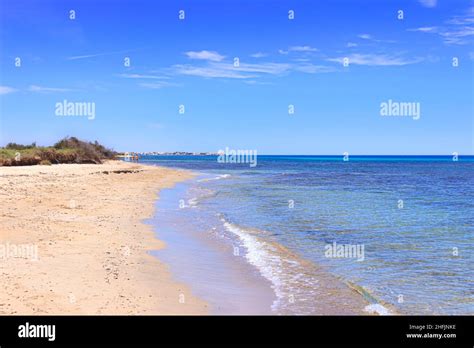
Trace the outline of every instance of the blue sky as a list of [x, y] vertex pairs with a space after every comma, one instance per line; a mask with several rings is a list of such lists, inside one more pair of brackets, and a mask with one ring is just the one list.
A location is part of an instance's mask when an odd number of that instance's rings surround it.
[[[0, 146], [11, 141], [47, 145], [66, 135], [99, 141], [119, 151], [214, 151], [227, 147], [235, 149], [256, 149], [259, 154], [397, 154], [474, 154], [474, 45], [474, 6], [472, 1], [456, 0], [328, 0], [314, 1], [226, 0], [153, 1], [137, 0], [25, 1], [0, 0], [0, 102]], [[389, 100], [420, 103], [421, 115], [418, 120], [408, 117], [381, 117], [380, 104]], [[77, 116], [62, 117], [55, 114], [55, 104], [64, 101], [95, 103], [96, 114], [93, 120]], [[185, 20], [178, 19], [179, 10], [185, 10]], [[178, 113], [179, 105], [185, 105], [185, 114]], [[14, 66], [16, 57], [21, 58], [21, 67]], [[294, 19], [288, 19], [288, 10], [294, 10]], [[75, 10], [76, 19], [70, 20], [70, 10]], [[124, 66], [125, 57], [130, 57], [130, 67]], [[290, 103], [295, 109], [293, 116], [288, 113]], [[399, 9], [403, 11], [403, 20], [397, 18]], [[239, 67], [233, 65], [235, 56], [239, 58]], [[348, 58], [349, 66], [343, 66], [343, 58]], [[453, 56], [460, 64], [453, 68]]]

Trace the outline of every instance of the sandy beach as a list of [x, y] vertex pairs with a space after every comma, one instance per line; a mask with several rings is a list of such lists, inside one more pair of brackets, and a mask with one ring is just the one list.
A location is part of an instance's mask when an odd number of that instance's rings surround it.
[[192, 176], [189, 172], [115, 161], [109, 161], [102, 165], [84, 164], [68, 164], [45, 166], [0, 167], [0, 280], [2, 287], [0, 294], [0, 314], [204, 314], [208, 313], [208, 304], [192, 295], [188, 287], [173, 280], [167, 266], [147, 252], [165, 247], [164, 243], [155, 238], [152, 227], [142, 222], [153, 215], [155, 200], [160, 189], [169, 187]]

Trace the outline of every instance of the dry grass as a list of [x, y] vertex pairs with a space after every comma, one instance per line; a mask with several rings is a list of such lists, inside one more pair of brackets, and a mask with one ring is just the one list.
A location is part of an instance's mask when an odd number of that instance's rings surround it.
[[4, 148], [0, 148], [0, 166], [16, 166], [46, 164], [73, 163], [80, 163], [101, 164], [103, 159], [114, 158], [115, 152], [105, 147], [97, 142], [92, 143], [83, 141], [73, 137], [66, 137], [51, 147], [39, 147], [34, 143], [30, 145], [22, 145], [11, 143]]

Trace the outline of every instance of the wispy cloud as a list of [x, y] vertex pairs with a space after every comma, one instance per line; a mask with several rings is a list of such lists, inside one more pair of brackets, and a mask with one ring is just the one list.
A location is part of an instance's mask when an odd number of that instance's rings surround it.
[[215, 51], [211, 51], [204, 50], [200, 51], [189, 51], [184, 53], [191, 59], [205, 60], [217, 62], [221, 61], [226, 57]]
[[419, 32], [428, 33], [434, 33], [438, 32], [438, 27], [434, 27], [434, 26], [432, 27], [421, 27], [417, 28], [407, 29], [407, 31]]
[[[175, 65], [171, 68], [173, 68], [176, 74], [193, 76], [197, 76], [207, 78], [223, 78], [242, 79], [253, 78], [257, 75], [251, 75], [243, 74], [235, 69], [229, 68], [224, 68], [221, 66], [196, 66], [185, 64], [187, 65]], [[230, 67], [234, 67], [231, 64]]]
[[386, 55], [368, 54], [353, 54], [346, 57], [329, 58], [326, 60], [333, 62], [343, 63], [345, 58], [349, 58], [349, 64], [352, 65], [378, 66], [400, 66], [418, 63], [424, 60], [421, 58], [407, 59], [405, 58]]
[[332, 67], [312, 64], [307, 62], [298, 64], [267, 62], [257, 64], [243, 63], [236, 67], [231, 63], [221, 62], [220, 63], [212, 62], [205, 66], [185, 65], [174, 65], [172, 68], [176, 74], [202, 77], [207, 78], [222, 78], [241, 79], [246, 80], [250, 79], [254, 80], [259, 77], [268, 76], [282, 76], [294, 71], [312, 74], [329, 72], [336, 70]]
[[206, 65], [199, 66], [188, 64], [183, 64], [173, 65], [172, 70], [177, 74], [183, 75], [198, 76], [208, 78], [221, 78], [244, 79], [248, 79], [255, 78], [262, 74], [278, 75], [286, 72], [290, 68], [290, 64], [268, 62], [255, 64], [247, 63], [240, 63], [238, 67], [234, 66], [234, 64], [230, 62], [224, 62], [212, 60], [209, 60]]
[[[171, 78], [162, 74], [158, 75], [154, 74], [149, 74], [127, 73], [117, 75], [125, 79], [144, 80], [138, 83], [138, 86], [145, 88], [152, 89], [161, 89], [167, 87], [179, 86], [178, 85], [167, 81]], [[153, 81], [151, 82], [142, 82], [144, 81]]]
[[358, 37], [365, 40], [370, 40], [374, 38], [369, 34], [359, 34]]
[[397, 41], [391, 40], [384, 40], [378, 39], [369, 34], [365, 33], [357, 35], [357, 37], [363, 40], [372, 41], [370, 42], [385, 43], [394, 43]]
[[309, 58], [295, 58], [293, 59], [292, 60], [292, 61], [299, 62], [309, 62], [312, 60]]
[[[330, 72], [335, 70], [334, 67], [319, 65], [315, 65], [311, 63], [308, 56], [297, 56], [290, 62], [280, 62], [264, 61], [257, 63], [251, 63], [241, 60], [237, 67], [234, 62], [215, 51], [189, 51], [184, 53], [191, 59], [203, 60], [203, 61], [190, 64], [176, 64], [164, 69], [154, 71], [160, 76], [171, 76], [178, 75], [193, 76], [205, 78], [217, 78], [241, 80], [254, 85], [258, 79], [267, 76], [283, 76], [292, 72], [301, 72], [311, 74]], [[318, 50], [310, 46], [291, 46], [287, 52], [313, 52]], [[268, 55], [266, 53], [258, 52], [249, 56], [256, 58], [262, 58]], [[144, 75], [130, 74], [126, 77], [137, 78]], [[163, 87], [160, 83], [156, 88]]]
[[74, 56], [66, 57], [67, 60], [75, 60], [93, 58], [103, 56], [128, 53], [140, 50], [146, 47], [141, 47], [139, 48], [135, 48], [117, 51], [101, 52], [97, 53], [93, 53], [82, 55], [78, 55]]
[[464, 14], [455, 16], [444, 22], [444, 25], [439, 26], [423, 27], [407, 29], [408, 31], [435, 34], [440, 36], [445, 44], [450, 45], [464, 45], [472, 43], [471, 37], [474, 36], [474, 7], [470, 7]]
[[442, 32], [438, 33], [443, 37], [445, 43], [447, 44], [464, 45], [469, 43], [469, 37], [473, 36], [474, 34], [474, 27], [465, 27], [457, 30]]
[[177, 86], [177, 84], [171, 83], [165, 81], [161, 81], [159, 82], [152, 82], [148, 83], [148, 82], [139, 83], [138, 85], [145, 88], [152, 89], [161, 89], [167, 87], [173, 87]]
[[65, 59], [70, 60], [76, 60], [80, 59], [91, 58], [106, 55], [105, 53], [103, 54], [92, 54], [88, 55], [74, 56], [68, 57]]
[[72, 89], [64, 88], [48, 87], [35, 85], [31, 85], [28, 87], [28, 91], [33, 92], [45, 93], [54, 92], [67, 92], [72, 91]]
[[272, 83], [267, 82], [263, 82], [255, 80], [246, 80], [243, 82], [249, 85], [269, 85]]
[[280, 75], [286, 72], [291, 68], [291, 64], [281, 63], [266, 62], [266, 63], [255, 64], [241, 63], [239, 67], [235, 68], [231, 65], [230, 66], [235, 69], [239, 71], [245, 72], [256, 73], [276, 75]]
[[2, 95], [12, 93], [17, 91], [17, 89], [7, 86], [0, 86], [0, 95]]
[[84, 55], [72, 56], [65, 58], [68, 60], [76, 60], [83, 59], [92, 58], [109, 55], [123, 53], [130, 52], [128, 51], [116, 51], [112, 52], [107, 52], [90, 54]]
[[300, 52], [312, 52], [317, 51], [317, 49], [313, 47], [309, 46], [294, 46], [289, 48], [289, 51]]
[[357, 43], [349, 42], [348, 42], [346, 46], [349, 48], [356, 47], [359, 45]]
[[275, 63], [267, 63], [257, 64], [241, 63], [237, 68], [231, 63], [214, 63], [207, 66], [179, 65], [174, 65], [175, 70], [178, 74], [189, 75], [211, 78], [215, 77], [220, 78], [224, 78], [245, 79], [254, 78], [262, 74], [277, 75], [287, 72], [290, 66], [289, 64]]
[[437, 3], [437, 0], [418, 0], [421, 5], [425, 7], [431, 8], [436, 7]]
[[291, 52], [314, 52], [318, 51], [318, 49], [307, 45], [303, 46], [294, 46], [290, 47], [286, 50], [282, 49], [279, 49], [278, 52], [279, 54], [286, 55], [290, 53]]
[[251, 54], [250, 57], [257, 58], [262, 58], [267, 56], [267, 54], [266, 53], [258, 52], [257, 53]]
[[120, 77], [132, 79], [169, 79], [169, 77], [161, 75], [154, 75], [136, 74], [137, 73], [131, 74], [126, 73], [118, 75], [120, 76]]
[[309, 64], [303, 64], [294, 67], [294, 70], [310, 74], [325, 73], [333, 72], [337, 70], [334, 67], [328, 66]]

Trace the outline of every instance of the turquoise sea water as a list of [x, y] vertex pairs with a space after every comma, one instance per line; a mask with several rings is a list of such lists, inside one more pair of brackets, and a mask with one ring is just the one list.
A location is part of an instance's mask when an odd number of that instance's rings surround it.
[[[474, 157], [462, 157], [453, 162], [452, 157], [434, 156], [405, 157], [401, 156], [351, 156], [347, 162], [340, 156], [258, 156], [258, 165], [219, 163], [215, 156], [144, 156], [142, 163], [188, 169], [200, 173], [197, 178], [188, 183], [180, 201], [181, 209], [165, 212], [188, 220], [187, 227], [218, 232], [245, 257], [247, 262], [271, 283], [277, 299], [271, 309], [277, 313], [313, 314], [314, 289], [318, 287], [318, 277], [306, 270], [309, 264], [320, 266], [345, 283], [363, 290], [372, 303], [381, 303], [390, 311], [405, 314], [474, 314], [474, 198]], [[342, 254], [330, 253], [335, 247], [346, 248]]]

